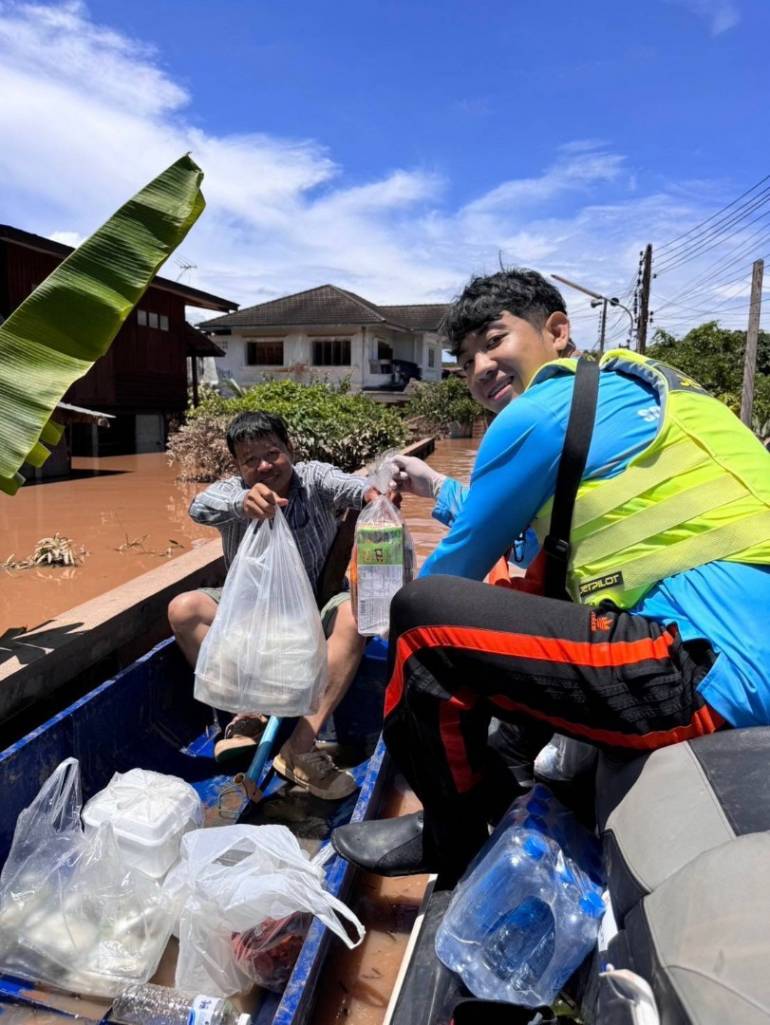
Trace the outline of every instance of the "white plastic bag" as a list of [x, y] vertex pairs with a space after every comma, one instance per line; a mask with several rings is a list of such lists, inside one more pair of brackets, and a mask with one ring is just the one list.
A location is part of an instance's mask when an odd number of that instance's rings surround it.
[[[341, 901], [323, 889], [323, 863], [328, 855], [326, 850], [310, 861], [287, 827], [274, 825], [256, 826], [240, 825], [189, 832], [182, 841], [182, 859], [168, 876], [164, 887], [169, 898], [182, 906], [178, 930], [180, 943], [175, 982], [177, 988], [224, 997], [246, 989], [255, 982], [266, 984], [264, 970], [244, 956], [240, 937], [271, 922], [281, 922], [300, 912], [316, 916], [350, 948], [359, 944], [365, 931], [359, 920]], [[340, 919], [348, 919], [358, 938], [351, 941]]]
[[593, 768], [598, 756], [598, 749], [591, 744], [555, 733], [551, 740], [539, 753], [533, 765], [537, 776], [554, 781], [568, 781]]
[[212, 706], [235, 713], [262, 713], [288, 717], [301, 716], [316, 711], [327, 679], [326, 643], [313, 592], [292, 534], [279, 508], [272, 521], [256, 522], [245, 533], [228, 574], [214, 622], [203, 641], [195, 669], [195, 699]]
[[85, 994], [113, 997], [129, 984], [146, 982], [155, 970], [169, 938], [173, 922], [173, 910], [156, 882], [128, 868], [108, 823], [85, 836], [80, 822], [81, 792], [78, 760], [71, 758], [62, 762], [42, 787], [32, 804], [19, 815], [9, 855], [0, 875], [0, 967], [4, 972]]

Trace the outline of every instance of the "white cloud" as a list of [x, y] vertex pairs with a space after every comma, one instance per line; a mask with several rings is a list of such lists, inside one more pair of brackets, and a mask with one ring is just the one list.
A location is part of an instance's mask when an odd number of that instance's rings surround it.
[[717, 36], [738, 24], [742, 18], [737, 5], [730, 0], [667, 0], [668, 3], [684, 8], [701, 19], [707, 24], [711, 36]]
[[[386, 168], [378, 175], [353, 185], [343, 184], [343, 171], [318, 139], [287, 139], [254, 132], [216, 136], [193, 125], [193, 99], [162, 67], [162, 56], [142, 43], [94, 23], [83, 4], [37, 5], [0, 0], [0, 97], [0, 220], [74, 244], [80, 241], [131, 194], [188, 149], [204, 169], [207, 209], [177, 254], [181, 262], [193, 265], [182, 280], [247, 305], [330, 281], [380, 302], [443, 301], [456, 293], [469, 274], [495, 271], [502, 260], [559, 272], [611, 294], [621, 295], [636, 269], [641, 244], [672, 237], [725, 201], [710, 182], [645, 194], [643, 181], [608, 141], [584, 139], [565, 142], [542, 172], [507, 177], [459, 207], [449, 205], [446, 178], [433, 168]], [[592, 332], [597, 318], [584, 297], [567, 296], [577, 324]], [[671, 298], [697, 267], [686, 267], [665, 282]], [[174, 261], [165, 270], [173, 278], [183, 272]], [[722, 302], [716, 289], [709, 296]]]

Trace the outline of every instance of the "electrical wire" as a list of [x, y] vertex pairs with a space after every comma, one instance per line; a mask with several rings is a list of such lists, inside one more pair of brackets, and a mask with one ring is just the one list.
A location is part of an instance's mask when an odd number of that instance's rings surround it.
[[767, 175], [740, 195], [734, 200], [698, 224], [677, 236], [662, 244], [656, 247], [660, 253], [671, 247], [676, 243], [690, 235], [696, 232], [728, 210], [746, 196], [753, 192], [761, 185], [770, 180], [770, 175]]
[[[741, 234], [752, 225], [767, 218], [770, 213], [769, 209], [727, 235], [703, 239], [698, 245], [689, 250], [679, 258], [675, 256], [667, 262], [656, 263], [656, 273], [668, 272], [687, 263], [713, 249], [728, 242], [732, 238]], [[767, 197], [761, 205], [770, 202], [770, 188]]]

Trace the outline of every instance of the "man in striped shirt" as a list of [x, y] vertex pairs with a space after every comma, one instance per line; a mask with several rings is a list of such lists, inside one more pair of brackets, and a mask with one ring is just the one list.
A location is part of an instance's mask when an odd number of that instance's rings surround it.
[[[340, 516], [348, 508], [359, 509], [378, 494], [364, 477], [348, 474], [333, 465], [315, 461], [295, 463], [286, 425], [280, 417], [262, 412], [240, 413], [229, 426], [226, 439], [239, 474], [217, 482], [193, 499], [189, 514], [196, 522], [218, 528], [222, 536], [225, 564], [228, 570], [250, 522], [273, 518], [276, 507], [281, 507], [294, 537], [314, 592], [336, 535]], [[348, 591], [333, 596], [320, 612], [327, 639], [329, 680], [317, 713], [302, 718], [274, 760], [274, 766], [280, 774], [319, 797], [332, 800], [347, 796], [357, 787], [351, 774], [336, 767], [327, 753], [314, 746], [320, 729], [344, 695], [360, 664], [365, 642], [357, 631]], [[169, 621], [180, 647], [191, 665], [195, 665], [200, 646], [214, 619], [222, 589], [206, 588], [178, 595], [169, 605]], [[234, 719], [215, 752], [219, 761], [243, 752], [245, 747], [253, 747], [264, 726], [264, 719], [256, 715]]]

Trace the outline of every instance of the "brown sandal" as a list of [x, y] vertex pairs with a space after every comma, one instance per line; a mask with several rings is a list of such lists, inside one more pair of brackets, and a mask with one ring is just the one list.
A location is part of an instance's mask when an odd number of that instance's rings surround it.
[[253, 752], [256, 748], [267, 725], [267, 719], [259, 715], [233, 719], [225, 728], [222, 739], [217, 742], [214, 747], [214, 758], [217, 763], [228, 762], [242, 757], [249, 750]]

